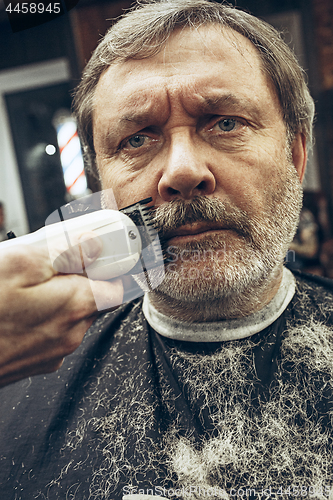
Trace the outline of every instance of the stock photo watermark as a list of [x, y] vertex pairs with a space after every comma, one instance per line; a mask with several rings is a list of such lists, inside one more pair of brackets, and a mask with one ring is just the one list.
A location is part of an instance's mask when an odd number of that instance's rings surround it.
[[5, 8], [11, 27], [13, 33], [32, 28], [53, 20], [63, 15], [68, 12], [78, 4], [79, 0], [66, 0], [52, 1], [48, 0], [30, 1], [24, 1], [18, 0], [14, 1], [4, 0]]
[[210, 487], [205, 487], [193, 485], [170, 488], [159, 486], [155, 486], [151, 488], [142, 488], [126, 485], [123, 489], [124, 500], [135, 500], [135, 497], [148, 500], [151, 497], [158, 497], [167, 499], [184, 498], [211, 498], [230, 499], [255, 498], [259, 500], [277, 499], [282, 498], [303, 498], [307, 497], [312, 498], [326, 498], [330, 500], [333, 498], [333, 487], [328, 485], [307, 486], [303, 485], [295, 485], [255, 487], [246, 486], [238, 488], [225, 489], [218, 486]]
[[[178, 247], [174, 245], [169, 246], [165, 249], [164, 254], [165, 269], [168, 274], [179, 277], [184, 280], [195, 280], [200, 278], [204, 280], [221, 279], [223, 276], [224, 266], [233, 266], [238, 263], [243, 263], [247, 261], [248, 257], [248, 253], [246, 249], [228, 249], [225, 241], [219, 249], [189, 249]], [[295, 251], [289, 249], [284, 260], [285, 264], [291, 263], [295, 262], [296, 256]]]

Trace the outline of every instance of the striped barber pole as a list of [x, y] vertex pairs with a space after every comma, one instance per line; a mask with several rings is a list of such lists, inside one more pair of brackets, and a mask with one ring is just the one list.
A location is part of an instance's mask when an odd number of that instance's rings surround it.
[[78, 136], [76, 123], [74, 119], [69, 113], [62, 112], [57, 114], [54, 123], [57, 133], [57, 138], [66, 189], [72, 196], [77, 197], [86, 194], [87, 188], [87, 183], [84, 171], [84, 164], [81, 149], [80, 141]]

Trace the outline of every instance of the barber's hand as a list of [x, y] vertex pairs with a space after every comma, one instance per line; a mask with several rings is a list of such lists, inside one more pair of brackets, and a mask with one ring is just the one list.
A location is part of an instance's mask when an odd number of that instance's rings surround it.
[[60, 256], [57, 261], [56, 270], [52, 267], [48, 248], [18, 245], [1, 251], [0, 244], [0, 386], [34, 375], [56, 371], [61, 365], [65, 356], [73, 352], [81, 343], [85, 333], [98, 314], [98, 310], [116, 307], [122, 303], [123, 295], [123, 284], [120, 278], [107, 282], [97, 281], [93, 282], [84, 276], [70, 273], [80, 272], [82, 268], [81, 259], [83, 258], [86, 266], [97, 258], [102, 248], [99, 238], [90, 239], [86, 234], [81, 240], [81, 252], [67, 251]]

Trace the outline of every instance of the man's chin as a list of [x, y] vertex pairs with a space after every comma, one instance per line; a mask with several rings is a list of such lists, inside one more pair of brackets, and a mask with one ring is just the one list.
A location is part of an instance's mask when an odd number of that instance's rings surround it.
[[185, 245], [169, 246], [167, 250], [169, 256], [165, 264], [165, 277], [162, 283], [157, 287], [156, 291], [172, 298], [186, 302], [193, 302], [220, 299], [242, 294], [247, 289], [261, 284], [263, 279], [267, 279], [278, 262], [271, 259], [266, 261], [263, 250], [257, 250], [242, 236], [233, 233], [232, 237], [225, 238], [225, 234], [213, 237], [211, 235], [200, 242], [189, 243]]
[[275, 294], [277, 290], [273, 290], [277, 282], [276, 278], [280, 275], [282, 264], [277, 264], [274, 270], [268, 271], [259, 262], [257, 266], [241, 266], [223, 269], [212, 269], [202, 266], [194, 268], [187, 266], [172, 272], [166, 271], [165, 277], [162, 283], [150, 293], [150, 299], [153, 305], [161, 312], [169, 316], [188, 322], [210, 322], [247, 316], [263, 308], [263, 293], [266, 298]]
[[164, 294], [166, 301], [168, 298], [187, 303], [195, 303], [225, 300], [240, 300], [249, 294], [255, 296], [265, 283], [272, 281], [276, 277], [277, 269], [281, 267], [281, 260], [268, 263], [254, 253], [251, 255], [247, 255], [247, 259], [241, 259], [230, 262], [215, 261], [210, 259], [198, 262], [191, 261], [185, 262], [167, 263], [165, 270], [165, 277], [163, 281], [156, 289], [157, 294]]

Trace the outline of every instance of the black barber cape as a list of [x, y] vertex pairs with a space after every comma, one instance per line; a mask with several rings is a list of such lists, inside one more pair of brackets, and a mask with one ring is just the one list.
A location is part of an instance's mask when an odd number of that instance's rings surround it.
[[[213, 470], [206, 472], [206, 479], [202, 479], [202, 493], [194, 491], [197, 486], [190, 483], [196, 468], [186, 470], [186, 450], [200, 450], [208, 440], [214, 440], [225, 427], [217, 421], [215, 408], [207, 406], [204, 393], [192, 391], [187, 374], [200, 370], [200, 363], [194, 366], [192, 361], [216, 356], [222, 346], [221, 342], [188, 342], [170, 339], [160, 335], [149, 326], [142, 312], [142, 299], [138, 299], [98, 318], [88, 331], [82, 344], [74, 353], [66, 358], [62, 367], [56, 373], [30, 378], [0, 389], [0, 498], [4, 500], [56, 500], [121, 499], [129, 493], [162, 496], [166, 498], [193, 498], [206, 497], [204, 488], [215, 487], [209, 494], [218, 497], [235, 497], [240, 488], [259, 486], [251, 475], [251, 470], [234, 461], [232, 455], [221, 461], [218, 479]], [[288, 358], [288, 347], [283, 347], [293, 326], [305, 331], [312, 324], [325, 324], [326, 328], [317, 346], [308, 346], [310, 354], [324, 345], [328, 359], [333, 360], [333, 281], [296, 272], [296, 293], [282, 315], [268, 327], [250, 337], [230, 342], [230, 347], [247, 343], [245, 362], [254, 367], [244, 375], [244, 382], [232, 404], [231, 410], [242, 404], [250, 419], [259, 424], [251, 428], [251, 443], [257, 443], [260, 436], [260, 402], [267, 405], [278, 393], [282, 378], [287, 379], [290, 387], [316, 385], [317, 399], [293, 408], [293, 393], [285, 405], [294, 429], [304, 427], [305, 436], [309, 419], [315, 422], [321, 439], [317, 452], [332, 457], [332, 443], [333, 377], [314, 360], [310, 379], [307, 367], [301, 367], [301, 359]], [[302, 483], [312, 472], [302, 464], [302, 432], [292, 431], [289, 442], [299, 467], [296, 471]], [[333, 487], [332, 461], [323, 467], [322, 484]], [[272, 433], [272, 448], [261, 451], [268, 469], [278, 443]], [[216, 379], [207, 380], [207, 384], [228, 391], [228, 379], [219, 380], [218, 365]], [[283, 478], [280, 471], [273, 486], [278, 488]], [[178, 468], [177, 453], [184, 458], [182, 468]], [[289, 467], [287, 455], [284, 459], [286, 475]], [[195, 463], [195, 451], [188, 464]], [[314, 490], [304, 489], [306, 496]], [[303, 345], [300, 355], [308, 348]], [[297, 376], [293, 364], [298, 366]], [[281, 429], [281, 435], [289, 430]], [[271, 484], [260, 485], [269, 488]]]

